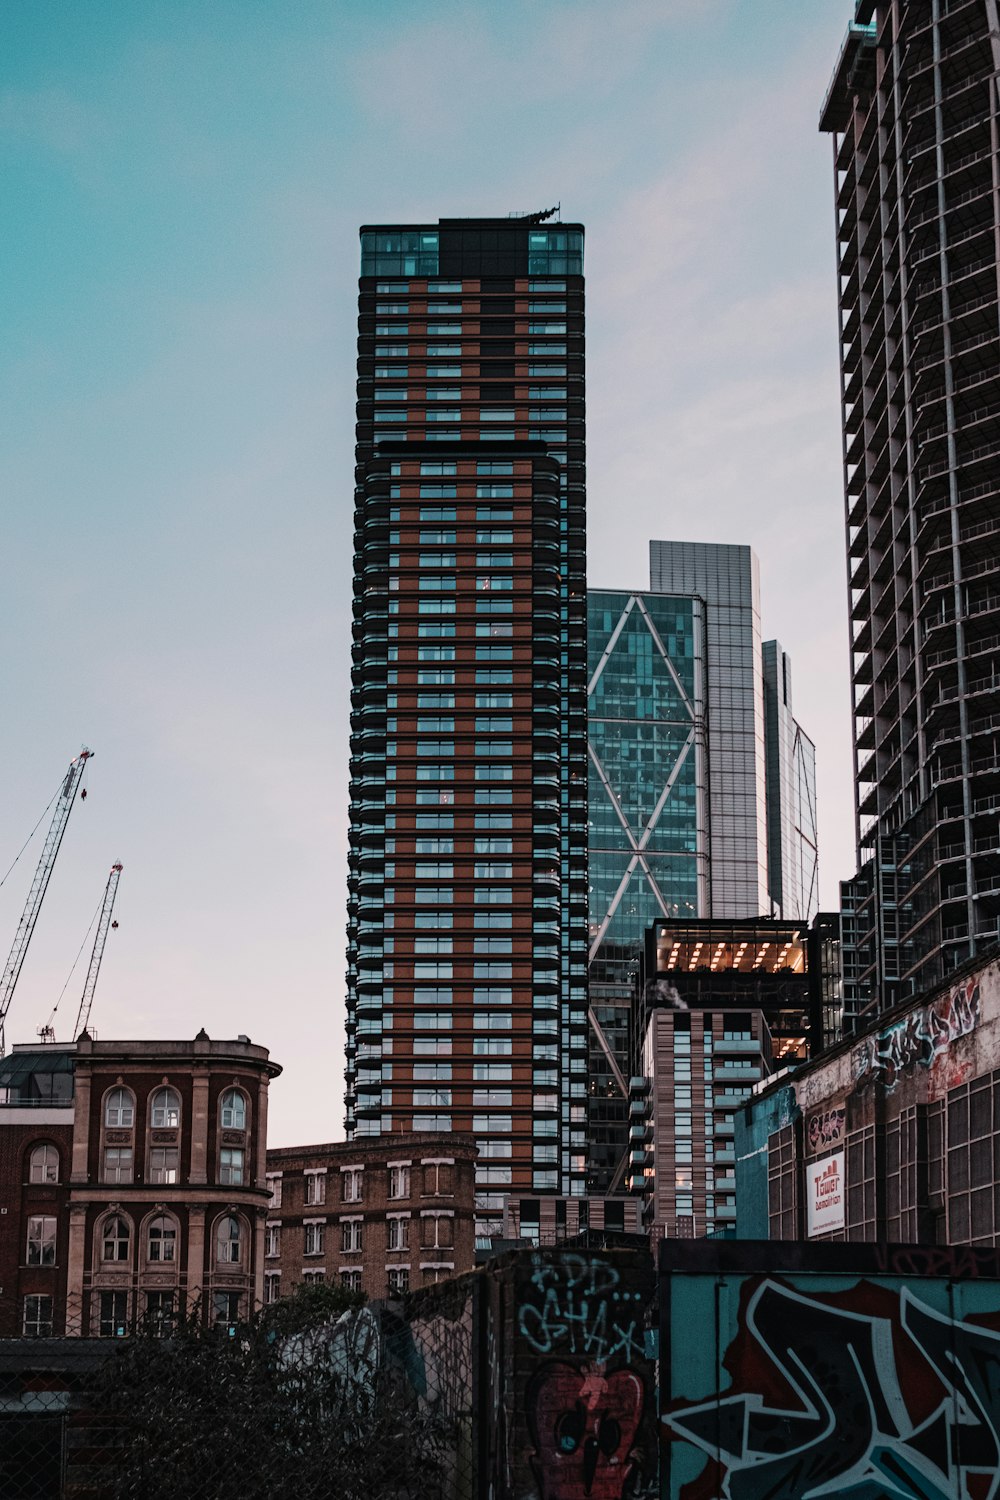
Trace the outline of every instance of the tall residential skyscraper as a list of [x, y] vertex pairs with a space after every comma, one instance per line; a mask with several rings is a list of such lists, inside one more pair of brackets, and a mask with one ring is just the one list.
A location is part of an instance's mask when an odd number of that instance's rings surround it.
[[806, 925], [818, 910], [814, 749], [792, 715], [790, 662], [776, 642], [761, 642], [758, 565], [749, 546], [652, 542], [650, 592], [591, 590], [588, 594], [590, 973], [590, 1189], [599, 1193], [622, 1183], [628, 1139], [628, 1086], [634, 994], [648, 928], [654, 921], [733, 920], [776, 916]]
[[1000, 675], [995, 664], [1000, 637], [1000, 479], [1000, 386], [997, 247], [1000, 228], [996, 79], [1000, 56], [994, 0], [899, 0], [878, 4], [859, 0], [823, 106], [820, 127], [831, 134], [837, 209], [847, 541], [850, 584], [858, 875], [845, 889], [844, 950], [849, 1012], [876, 998], [882, 1005], [934, 984], [959, 964], [997, 942], [1000, 910]]
[[478, 1142], [478, 1236], [501, 1232], [504, 1192], [583, 1194], [585, 1186], [587, 1005], [585, 484], [583, 228], [541, 215], [362, 228], [359, 308], [347, 1012], [347, 1134], [403, 1130], [472, 1131]]

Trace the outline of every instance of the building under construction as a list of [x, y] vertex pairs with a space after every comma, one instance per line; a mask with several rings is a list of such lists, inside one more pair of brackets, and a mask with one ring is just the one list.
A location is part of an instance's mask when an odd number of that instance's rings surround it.
[[927, 988], [997, 942], [1000, 907], [1000, 676], [995, 665], [1000, 636], [1000, 385], [997, 239], [1000, 227], [997, 77], [1000, 44], [994, 0], [859, 0], [822, 109], [820, 129], [831, 134], [837, 211], [846, 514], [850, 582], [858, 875], [846, 888], [844, 937], [848, 1008], [857, 1011], [875, 999], [883, 1006]]

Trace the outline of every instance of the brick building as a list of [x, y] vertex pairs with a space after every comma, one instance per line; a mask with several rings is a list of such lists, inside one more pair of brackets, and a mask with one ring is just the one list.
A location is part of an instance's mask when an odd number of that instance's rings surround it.
[[193, 1041], [94, 1041], [85, 1032], [76, 1043], [14, 1048], [0, 1063], [0, 1336], [115, 1335], [148, 1318], [168, 1326], [179, 1311], [201, 1303], [206, 1318], [230, 1323], [262, 1300], [262, 1259], [267, 1191], [264, 1175], [268, 1084], [281, 1070], [250, 1040], [211, 1041], [203, 1030]]
[[359, 1139], [354, 1141], [268, 1150], [267, 1177], [272, 1199], [267, 1213], [263, 1277], [264, 1302], [273, 1302], [303, 1281], [339, 1281], [374, 1298], [419, 1288], [473, 1269], [476, 1142], [470, 1137], [425, 1132]]
[[973, 960], [948, 980], [919, 997], [873, 1017], [868, 1026], [826, 1053], [760, 1087], [736, 1118], [737, 1226], [740, 1239], [816, 1239], [1000, 1246], [1000, 957], [988, 960]]

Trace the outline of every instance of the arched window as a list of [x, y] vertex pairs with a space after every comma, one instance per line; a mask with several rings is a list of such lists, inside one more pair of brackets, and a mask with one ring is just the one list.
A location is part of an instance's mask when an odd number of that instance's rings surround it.
[[134, 1100], [132, 1094], [124, 1088], [118, 1088], [111, 1091], [107, 1097], [105, 1107], [105, 1127], [132, 1128], [134, 1124], [135, 1112]]
[[216, 1258], [218, 1263], [239, 1264], [241, 1260], [241, 1229], [239, 1221], [235, 1216], [229, 1215], [219, 1221], [216, 1232]]
[[120, 1262], [129, 1260], [130, 1232], [127, 1222], [119, 1216], [114, 1215], [105, 1220], [102, 1235], [102, 1262]]
[[59, 1179], [59, 1152], [53, 1144], [39, 1143], [31, 1149], [29, 1159], [29, 1182], [34, 1184], [43, 1183], [57, 1183]]
[[150, 1221], [147, 1233], [147, 1259], [151, 1262], [173, 1262], [176, 1258], [176, 1244], [177, 1232], [175, 1222], [163, 1214]]
[[231, 1089], [223, 1094], [221, 1101], [221, 1122], [224, 1129], [244, 1130], [246, 1126], [246, 1101], [244, 1096], [239, 1090]]
[[179, 1095], [173, 1088], [161, 1088], [153, 1094], [151, 1110], [151, 1124], [153, 1128], [179, 1128], [181, 1108]]

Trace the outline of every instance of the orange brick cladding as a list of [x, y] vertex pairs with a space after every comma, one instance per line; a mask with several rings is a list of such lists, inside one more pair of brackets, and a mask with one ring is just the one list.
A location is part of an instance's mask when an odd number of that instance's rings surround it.
[[265, 1300], [275, 1300], [306, 1279], [342, 1281], [374, 1298], [419, 1288], [473, 1269], [476, 1144], [471, 1136], [426, 1132], [378, 1136], [347, 1142], [268, 1150], [267, 1171], [273, 1199], [268, 1211], [264, 1263]]

